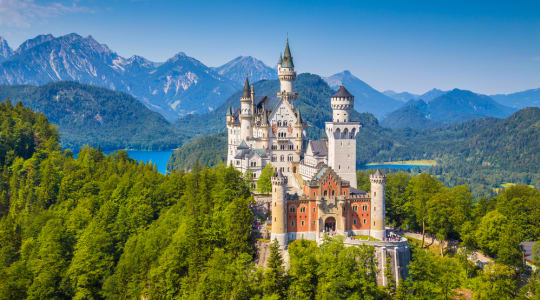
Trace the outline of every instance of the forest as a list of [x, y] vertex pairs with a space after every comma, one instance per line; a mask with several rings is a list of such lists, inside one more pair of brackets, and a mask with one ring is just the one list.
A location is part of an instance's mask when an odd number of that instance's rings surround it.
[[168, 150], [173, 149], [187, 140], [186, 136], [157, 112], [150, 111], [143, 103], [128, 94], [77, 82], [54, 82], [40, 86], [20, 85], [0, 85], [0, 102], [8, 98], [14, 103], [21, 101], [26, 106], [35, 111], [43, 113], [51, 123], [57, 125], [62, 138], [61, 142], [62, 148], [69, 148], [76, 152], [85, 145], [96, 147], [100, 146], [104, 150], [128, 149], [149, 150]]
[[[13, 106], [8, 100], [0, 106], [0, 299], [120, 299], [145, 297], [154, 299], [444, 299], [468, 290], [477, 299], [536, 299], [540, 291], [540, 274], [527, 269], [521, 260], [520, 241], [538, 240], [540, 213], [540, 191], [528, 186], [515, 186], [492, 198], [474, 198], [467, 185], [448, 188], [428, 173], [415, 176], [404, 173], [389, 174], [387, 182], [387, 215], [389, 224], [431, 234], [442, 241], [449, 239], [459, 240], [470, 251], [477, 249], [493, 257], [495, 261], [482, 270], [466, 261], [466, 252], [454, 251], [449, 245], [434, 253], [429, 250], [427, 243], [411, 241], [413, 251], [409, 278], [398, 286], [379, 287], [375, 283], [374, 251], [368, 247], [345, 247], [339, 238], [328, 239], [320, 247], [309, 241], [298, 241], [289, 245], [290, 260], [288, 268], [275, 242], [270, 247], [270, 258], [265, 269], [254, 266], [256, 236], [252, 227], [255, 216], [251, 208], [254, 200], [248, 183], [238, 171], [221, 165], [201, 168], [196, 165], [189, 173], [181, 171], [165, 175], [158, 173], [152, 165], [135, 162], [123, 151], [107, 156], [98, 148], [84, 147], [76, 160], [70, 150], [61, 150], [57, 129], [40, 113], [36, 113], [19, 103]], [[359, 187], [366, 189], [368, 173], [359, 172]], [[540, 262], [536, 243], [535, 264]]]

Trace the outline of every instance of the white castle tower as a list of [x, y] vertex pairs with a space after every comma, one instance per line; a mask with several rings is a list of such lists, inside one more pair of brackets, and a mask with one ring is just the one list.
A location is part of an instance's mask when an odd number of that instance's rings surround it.
[[283, 57], [280, 56], [280, 59], [278, 63], [278, 75], [280, 82], [280, 91], [277, 95], [280, 99], [285, 100], [290, 102], [297, 99], [297, 94], [298, 93], [294, 92], [293, 84], [296, 79], [296, 73], [294, 67], [293, 58], [290, 51], [288, 39], [287, 40], [286, 45]]
[[341, 85], [337, 92], [331, 98], [331, 107], [333, 111], [333, 121], [325, 123], [326, 127], [326, 131], [328, 138], [328, 165], [342, 178], [348, 181], [352, 187], [357, 188], [356, 171], [356, 139], [360, 126], [360, 122], [350, 122], [350, 115], [353, 109], [354, 103], [354, 97]]
[[386, 237], [385, 230], [385, 188], [386, 176], [384, 175], [377, 169], [375, 173], [370, 176], [371, 188], [371, 220], [370, 235], [382, 241]]
[[247, 75], [245, 83], [243, 90], [243, 95], [240, 100], [241, 104], [240, 121], [241, 128], [240, 129], [241, 136], [240, 137], [242, 141], [244, 141], [253, 136], [252, 122], [253, 120], [253, 101], [251, 89]]
[[287, 215], [287, 205], [286, 198], [287, 194], [286, 191], [287, 181], [287, 177], [282, 174], [281, 170], [279, 170], [271, 177], [272, 187], [272, 201], [271, 205], [272, 209], [272, 220], [271, 241], [277, 240], [281, 248], [286, 248], [288, 242], [287, 223], [286, 217]]

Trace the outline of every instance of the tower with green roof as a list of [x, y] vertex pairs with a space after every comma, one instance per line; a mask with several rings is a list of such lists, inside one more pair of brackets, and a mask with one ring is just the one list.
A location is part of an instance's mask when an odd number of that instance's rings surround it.
[[297, 99], [297, 94], [294, 90], [294, 82], [296, 79], [296, 73], [294, 69], [293, 57], [291, 52], [288, 39], [287, 38], [285, 49], [282, 57], [280, 54], [280, 58], [278, 62], [278, 75], [280, 82], [280, 90], [277, 95], [282, 100], [291, 102]]

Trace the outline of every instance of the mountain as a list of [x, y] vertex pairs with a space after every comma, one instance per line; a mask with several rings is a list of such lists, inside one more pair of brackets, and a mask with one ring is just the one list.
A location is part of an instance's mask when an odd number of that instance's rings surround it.
[[[307, 135], [311, 138], [317, 138], [325, 135], [324, 130], [324, 123], [331, 120], [332, 116], [330, 105], [330, 96], [335, 93], [322, 78], [315, 74], [303, 73], [298, 75], [295, 84], [295, 88], [298, 93], [298, 98], [295, 104], [297, 108], [299, 108], [303, 118], [308, 121]], [[227, 110], [229, 106], [237, 110], [240, 106], [240, 98], [243, 90], [239, 90], [231, 96], [219, 107], [214, 111], [201, 115], [190, 115], [182, 118], [175, 123], [177, 127], [182, 129], [186, 134], [195, 135], [207, 135], [220, 132], [225, 129], [225, 119]], [[279, 80], [264, 80], [254, 83], [254, 86], [256, 95], [266, 95], [275, 99], [280, 86]], [[360, 118], [363, 114], [353, 111], [352, 118], [356, 120]]]
[[9, 97], [12, 103], [20, 101], [26, 106], [45, 115], [50, 121], [58, 126], [61, 136], [62, 146], [76, 150], [84, 145], [99, 146], [104, 150], [109, 150], [122, 148], [155, 150], [175, 148], [183, 142], [184, 136], [158, 113], [150, 110], [129, 94], [114, 91], [104, 88], [92, 86], [75, 82], [54, 82], [39, 87], [23, 85], [0, 86], [0, 99], [4, 100]]
[[428, 119], [428, 105], [422, 100], [410, 100], [402, 107], [397, 110], [390, 113], [381, 123], [382, 126], [395, 129], [396, 128], [411, 128], [419, 130], [428, 129], [438, 127], [442, 125], [442, 123]]
[[270, 79], [277, 79], [277, 71], [274, 69], [266, 65], [261, 61], [254, 58], [250, 56], [240, 56], [223, 65], [215, 68], [213, 68], [218, 74], [224, 77], [236, 82], [241, 85], [244, 81], [247, 73], [251, 82], [256, 82], [261, 80]]
[[0, 37], [0, 63], [5, 60], [7, 59], [11, 56], [13, 51], [6, 40], [4, 38]]
[[417, 99], [419, 95], [414, 94], [407, 92], [402, 92], [398, 93], [394, 91], [390, 90], [387, 90], [383, 92], [383, 94], [389, 97], [399, 101], [406, 102], [412, 99]]
[[420, 99], [427, 103], [438, 97], [442, 95], [447, 92], [438, 89], [434, 88], [434, 89], [430, 90], [425, 93], [420, 95], [414, 94], [408, 92], [404, 92], [398, 93], [391, 90], [384, 91], [383, 94], [396, 100], [402, 101], [403, 102], [407, 102], [410, 100], [418, 100]]
[[443, 91], [435, 88], [423, 94], [418, 96], [416, 99], [421, 99], [423, 100], [427, 103], [441, 96], [447, 92], [448, 91]]
[[536, 89], [532, 89], [510, 94], [500, 94], [489, 96], [501, 104], [515, 108], [534, 107], [540, 107], [540, 88]]
[[184, 53], [180, 52], [162, 64], [156, 67], [149, 72], [142, 74], [141, 78], [131, 85], [131, 93], [135, 95], [151, 108], [155, 105], [161, 106], [173, 111], [174, 115], [166, 114], [169, 119], [174, 119], [180, 115], [184, 115], [194, 113], [203, 113], [214, 110], [228, 97], [238, 89], [241, 85], [221, 76], [205, 65], [196, 59], [188, 56]]
[[204, 113], [214, 109], [241, 86], [235, 82], [222, 76], [199, 61], [182, 53], [176, 55], [162, 64], [152, 62], [139, 56], [134, 56], [127, 59], [120, 56], [105, 45], [99, 43], [90, 36], [86, 37], [74, 33], [63, 36], [40, 35], [21, 44], [11, 56], [0, 64], [0, 84], [22, 84], [41, 85], [53, 81], [61, 81], [68, 80], [100, 86], [129, 93], [137, 98], [152, 110], [159, 112], [170, 120], [175, 120], [181, 115], [192, 113]]
[[374, 114], [378, 119], [382, 119], [387, 114], [397, 109], [403, 105], [403, 102], [391, 98], [379, 92], [358, 78], [351, 74], [351, 72], [346, 70], [340, 73], [335, 74], [329, 77], [324, 78], [331, 88], [336, 89], [340, 85], [344, 85], [355, 97], [354, 108], [359, 112], [368, 112]]
[[464, 121], [486, 117], [505, 118], [516, 110], [502, 105], [496, 102], [488, 96], [476, 94], [472, 92], [464, 90], [455, 89], [438, 97], [427, 103], [422, 100], [412, 100], [399, 109], [389, 114], [381, 123], [383, 126], [391, 128], [405, 128], [407, 127], [419, 130], [427, 129], [437, 127], [444, 124], [459, 123]]

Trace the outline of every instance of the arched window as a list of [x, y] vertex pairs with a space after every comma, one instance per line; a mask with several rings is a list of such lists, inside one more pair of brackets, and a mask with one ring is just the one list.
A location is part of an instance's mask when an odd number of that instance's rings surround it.
[[328, 194], [327, 190], [324, 191], [324, 196], [327, 196]]
[[295, 213], [296, 211], [296, 210], [295, 206], [291, 206], [289, 209], [291, 213]]
[[353, 204], [352, 209], [354, 212], [358, 211], [358, 208], [355, 204], [354, 206]]
[[333, 189], [331, 193], [333, 197], [334, 195], [335, 197], [335, 191]]
[[283, 162], [285, 161], [284, 156], [285, 155], [281, 155], [280, 157], [280, 161]]

